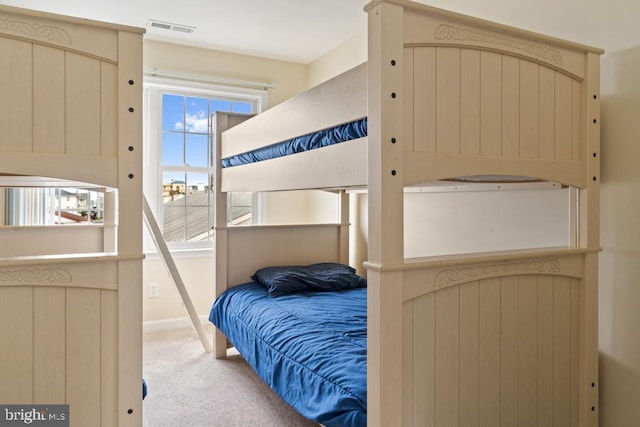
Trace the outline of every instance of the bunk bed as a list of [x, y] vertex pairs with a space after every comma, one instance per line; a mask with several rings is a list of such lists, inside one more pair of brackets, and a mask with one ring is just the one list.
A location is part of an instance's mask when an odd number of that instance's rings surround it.
[[[217, 298], [250, 281], [264, 267], [349, 262], [349, 197], [345, 190], [366, 191], [368, 232], [365, 263], [353, 267], [364, 268], [367, 281], [367, 426], [531, 425], [596, 426], [598, 418], [597, 281], [599, 242], [600, 119], [599, 63], [602, 50], [402, 0], [375, 0], [368, 4], [368, 62], [251, 118], [229, 113], [217, 115], [216, 271], [215, 284]], [[407, 188], [452, 180], [475, 185], [516, 180], [553, 183], [572, 190], [568, 211], [571, 231], [566, 245], [407, 258], [404, 252], [404, 199]], [[338, 192], [341, 217], [337, 224], [228, 226], [225, 209], [228, 192], [276, 190], [319, 189]], [[253, 163], [222, 167], [222, 159], [365, 118], [368, 135], [328, 146]], [[229, 338], [217, 329], [214, 344], [216, 357], [225, 357]]]
[[[4, 59], [0, 65], [0, 211], [34, 208], [7, 203], [6, 191], [44, 193], [49, 189], [79, 189], [103, 194], [100, 218], [76, 224], [15, 223], [4, 218], [0, 226], [0, 334], [4, 342], [0, 351], [0, 401], [4, 404], [29, 405], [68, 404], [68, 423], [73, 426], [140, 426], [142, 422], [142, 348], [141, 284], [142, 276], [142, 29], [22, 9], [0, 5], [0, 51]], [[48, 209], [44, 202], [34, 209]]]

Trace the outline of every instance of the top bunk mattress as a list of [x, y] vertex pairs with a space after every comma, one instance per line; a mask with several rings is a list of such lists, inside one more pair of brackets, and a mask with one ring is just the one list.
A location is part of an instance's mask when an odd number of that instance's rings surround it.
[[338, 125], [327, 129], [293, 138], [253, 150], [228, 157], [222, 159], [222, 167], [225, 168], [253, 163], [285, 156], [308, 151], [360, 138], [367, 136], [367, 119], [363, 118], [354, 121]]

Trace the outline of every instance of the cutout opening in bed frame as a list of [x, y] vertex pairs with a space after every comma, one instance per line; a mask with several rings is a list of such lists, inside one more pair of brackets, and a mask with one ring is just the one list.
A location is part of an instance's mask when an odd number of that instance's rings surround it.
[[421, 258], [425, 257], [542, 248], [575, 247], [577, 232], [577, 212], [578, 190], [556, 183], [539, 181], [502, 181], [494, 182], [442, 181], [425, 186], [413, 186], [405, 189], [404, 206], [404, 245], [405, 258]]
[[9, 259], [50, 256], [89, 256], [115, 253], [117, 190], [99, 185], [48, 177], [0, 175], [0, 237], [3, 243], [0, 248], [0, 258]]
[[311, 224], [340, 223], [340, 199], [336, 192], [320, 190], [294, 190], [292, 191], [281, 191], [256, 193], [254, 200], [258, 208], [255, 212], [253, 225]]

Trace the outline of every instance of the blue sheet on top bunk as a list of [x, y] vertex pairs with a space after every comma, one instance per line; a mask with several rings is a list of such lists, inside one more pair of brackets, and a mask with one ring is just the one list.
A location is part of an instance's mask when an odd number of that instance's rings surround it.
[[311, 150], [363, 137], [367, 135], [367, 119], [363, 118], [352, 122], [347, 123], [331, 128], [322, 130], [312, 134], [304, 135], [244, 153], [232, 156], [222, 159], [222, 166], [223, 168], [241, 165], [270, 159]]
[[229, 289], [218, 298], [212, 308], [209, 319], [220, 329], [263, 380], [287, 402], [305, 417], [327, 426], [366, 426], [366, 349], [367, 325], [366, 288], [327, 292], [302, 292], [275, 298], [269, 296], [265, 287], [256, 283], [246, 283]]

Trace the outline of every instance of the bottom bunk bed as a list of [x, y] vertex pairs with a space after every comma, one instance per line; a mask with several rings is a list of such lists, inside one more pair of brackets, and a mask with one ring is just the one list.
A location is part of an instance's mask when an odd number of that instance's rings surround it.
[[254, 281], [230, 288], [215, 301], [210, 314], [210, 321], [218, 327], [263, 380], [288, 403], [304, 416], [326, 426], [366, 426], [367, 306], [366, 280], [355, 274], [352, 268], [340, 264], [323, 263], [305, 267], [272, 267], [259, 270], [253, 277]]

